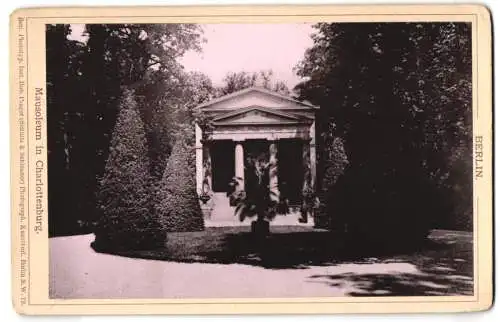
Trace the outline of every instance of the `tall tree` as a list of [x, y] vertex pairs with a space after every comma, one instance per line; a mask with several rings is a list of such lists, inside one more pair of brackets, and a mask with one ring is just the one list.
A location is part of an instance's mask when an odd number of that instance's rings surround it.
[[[110, 145], [111, 133], [116, 121], [122, 85], [133, 88], [139, 98], [141, 116], [148, 125], [147, 130], [149, 147], [155, 145], [163, 131], [167, 132], [174, 122], [160, 124], [150, 121], [169, 112], [163, 106], [176, 106], [177, 93], [171, 89], [181, 88], [185, 74], [178, 60], [188, 49], [200, 50], [201, 30], [196, 24], [88, 24], [86, 28], [87, 37], [78, 37], [80, 41], [69, 40], [71, 25], [47, 25], [47, 61], [49, 137], [49, 166], [50, 204], [52, 217], [62, 215], [56, 220], [51, 220], [51, 230], [57, 230], [55, 226], [61, 226], [62, 221], [68, 219], [67, 225], [74, 225], [78, 221], [93, 221], [96, 205], [95, 191], [99, 180], [102, 176]], [[173, 103], [165, 104], [165, 93], [171, 94], [168, 101]], [[66, 189], [71, 184], [75, 189]]]
[[262, 70], [262, 71], [250, 73], [245, 71], [237, 72], [231, 72], [226, 75], [223, 80], [223, 85], [218, 90], [220, 96], [229, 94], [236, 91], [255, 86], [259, 86], [285, 95], [289, 95], [290, 91], [286, 83], [280, 80], [273, 81], [273, 74], [272, 70]]
[[[80, 167], [81, 158], [78, 152], [80, 147], [85, 141], [77, 134], [83, 130], [84, 119], [83, 112], [88, 105], [88, 101], [85, 96], [86, 80], [82, 73], [82, 59], [87, 52], [84, 43], [67, 39], [71, 31], [71, 25], [54, 25], [48, 24], [46, 28], [47, 104], [48, 185], [49, 189], [48, 199], [49, 215], [49, 232], [51, 236], [56, 235], [77, 233], [81, 231], [87, 231], [79, 224], [85, 221], [86, 213], [86, 204], [84, 199], [80, 197], [85, 188], [85, 168]], [[73, 189], [68, 189], [69, 185]]]
[[151, 81], [148, 86], [141, 87], [141, 111], [147, 126], [148, 138], [150, 143], [151, 171], [153, 175], [157, 180], [161, 180], [169, 155], [171, 154], [178, 132], [187, 129], [194, 131], [194, 120], [202, 116], [194, 107], [203, 102], [215, 96], [215, 89], [210, 79], [206, 75], [199, 73], [187, 72], [181, 72], [174, 77], [164, 78], [160, 72], [153, 71], [146, 76], [149, 77], [156, 77], [156, 81]]
[[[419, 240], [435, 220], [442, 218], [446, 203], [452, 196], [443, 194], [443, 186], [436, 179], [446, 173], [451, 173], [449, 158], [452, 150], [442, 148], [456, 146], [458, 136], [469, 137], [465, 119], [470, 118], [470, 111], [467, 107], [468, 77], [470, 73], [470, 30], [467, 24], [426, 24], [404, 23], [338, 24], [324, 24], [316, 25], [318, 31], [313, 38], [314, 44], [298, 67], [298, 74], [308, 79], [296, 88], [303, 98], [321, 106], [318, 119], [318, 133], [333, 132], [330, 136], [340, 136], [345, 142], [345, 150], [349, 164], [338, 181], [330, 186], [328, 211], [333, 219], [332, 227], [369, 240], [391, 243], [395, 238]], [[323, 155], [321, 159], [324, 166], [327, 157]], [[443, 65], [442, 59], [448, 60], [447, 65]], [[444, 96], [449, 102], [443, 105]], [[326, 139], [319, 144], [329, 144]]]

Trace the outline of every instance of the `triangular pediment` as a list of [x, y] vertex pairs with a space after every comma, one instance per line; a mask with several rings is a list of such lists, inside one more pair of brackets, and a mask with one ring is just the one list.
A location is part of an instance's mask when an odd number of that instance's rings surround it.
[[265, 124], [292, 124], [301, 122], [301, 118], [295, 115], [288, 113], [267, 108], [258, 106], [252, 106], [223, 114], [213, 119], [215, 125], [250, 125], [254, 124], [258, 125]]
[[307, 102], [301, 102], [291, 97], [287, 96], [259, 87], [251, 87], [209, 101], [198, 106], [198, 108], [204, 111], [215, 111], [236, 110], [250, 106], [259, 106], [274, 109], [284, 110], [288, 109], [295, 110], [313, 110], [318, 108]]

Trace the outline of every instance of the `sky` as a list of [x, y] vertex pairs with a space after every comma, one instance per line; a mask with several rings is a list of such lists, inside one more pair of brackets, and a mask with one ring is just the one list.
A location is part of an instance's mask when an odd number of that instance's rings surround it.
[[228, 73], [241, 71], [254, 72], [271, 69], [275, 80], [281, 80], [287, 83], [289, 88], [293, 88], [301, 79], [292, 70], [303, 57], [306, 49], [312, 46], [311, 34], [313, 30], [310, 24], [208, 24], [202, 26], [206, 43], [202, 44], [202, 53], [189, 52], [180, 60], [186, 70], [202, 72], [208, 76], [215, 85], [221, 85], [223, 77]]
[[[291, 90], [301, 79], [292, 70], [303, 57], [306, 49], [312, 46], [311, 35], [314, 31], [311, 24], [300, 23], [292, 24], [285, 24], [209, 24], [201, 25], [204, 31], [204, 37], [207, 41], [202, 44], [202, 52], [188, 51], [180, 61], [187, 71], [194, 71], [201, 72], [207, 75], [215, 85], [221, 85], [224, 77], [227, 73], [244, 71], [251, 72], [258, 72], [262, 70], [272, 70], [274, 79], [284, 81]], [[72, 33], [71, 38], [83, 40], [81, 34], [85, 25], [72, 25]]]

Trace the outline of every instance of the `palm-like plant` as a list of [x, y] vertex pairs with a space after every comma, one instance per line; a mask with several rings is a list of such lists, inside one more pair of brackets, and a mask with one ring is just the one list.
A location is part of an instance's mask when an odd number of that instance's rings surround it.
[[276, 171], [271, 162], [266, 161], [261, 157], [247, 158], [247, 173], [251, 175], [244, 179], [247, 181], [245, 187], [243, 184], [243, 179], [238, 177], [234, 177], [230, 184], [230, 189], [228, 193], [231, 204], [235, 205], [235, 214], [241, 222], [246, 218], [252, 218], [257, 217], [257, 220], [252, 223], [252, 232], [269, 233], [269, 221], [273, 220], [277, 214], [285, 214], [289, 212], [286, 202], [280, 197], [276, 190], [270, 188], [270, 182], [269, 177], [273, 175], [273, 171]]

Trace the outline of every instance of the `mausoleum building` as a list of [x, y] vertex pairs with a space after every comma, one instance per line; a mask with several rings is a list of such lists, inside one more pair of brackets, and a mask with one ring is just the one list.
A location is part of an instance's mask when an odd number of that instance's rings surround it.
[[246, 183], [245, 178], [249, 176], [247, 163], [250, 157], [258, 156], [268, 159], [273, 165], [269, 180], [270, 188], [282, 198], [286, 198], [292, 205], [301, 203], [304, 189], [308, 187], [314, 189], [316, 178], [315, 115], [317, 107], [260, 87], [251, 87], [207, 102], [197, 106], [206, 119], [211, 119], [209, 128], [196, 123], [196, 181], [198, 195], [211, 195], [228, 191], [231, 180], [235, 177], [239, 178], [244, 188]]

